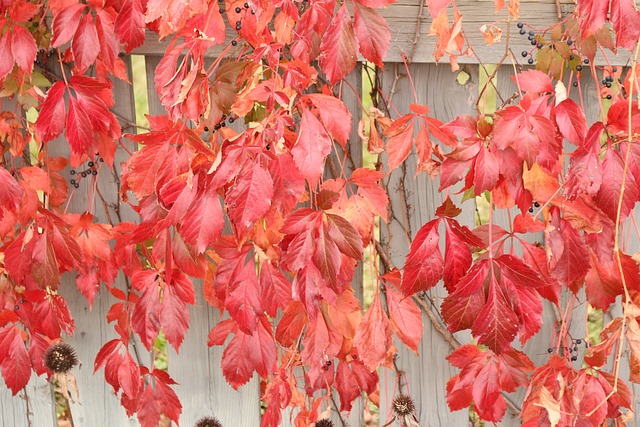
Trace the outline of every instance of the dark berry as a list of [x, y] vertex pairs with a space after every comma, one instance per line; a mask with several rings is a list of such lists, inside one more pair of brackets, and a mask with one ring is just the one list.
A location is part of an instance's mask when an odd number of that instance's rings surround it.
[[548, 353], [552, 353], [554, 350], [554, 348], [548, 348]]
[[83, 178], [87, 176], [87, 173], [83, 171], [81, 174], [81, 175]]
[[608, 76], [604, 79], [609, 82], [613, 82], [614, 80], [615, 79], [611, 76]]
[[413, 400], [410, 396], [406, 395], [400, 394], [393, 400], [392, 405], [393, 410], [398, 417], [402, 417], [416, 413], [415, 412], [415, 405]]
[[540, 206], [539, 202], [535, 201], [534, 204], [535, 208], [539, 208]]
[[525, 50], [524, 49], [521, 53], [522, 57], [526, 57], [528, 56], [528, 52]]
[[534, 64], [534, 60], [533, 58], [529, 58], [527, 62], [531, 65]]
[[583, 62], [584, 62], [584, 64], [588, 65], [590, 62], [588, 58], [585, 58]]
[[79, 188], [79, 184], [77, 183], [73, 186], [77, 189]]
[[604, 79], [601, 81], [602, 85], [606, 85], [606, 84], [608, 81], [608, 79], [604, 78], [606, 79]]
[[209, 130], [209, 129], [206, 125], [204, 128], [204, 132], [208, 132]]
[[576, 81], [573, 82], [573, 87], [577, 87], [578, 86], [578, 82]]
[[567, 45], [571, 46], [573, 44], [573, 40], [572, 39], [568, 39], [567, 41]]
[[94, 162], [93, 161], [89, 161], [88, 163], [88, 167], [92, 167], [94, 166]]
[[118, 56], [121, 58], [123, 58], [125, 55], [125, 53], [123, 52], [119, 52]]
[[332, 364], [332, 361], [330, 360], [329, 360], [325, 363], [329, 366], [333, 365]]
[[71, 179], [70, 182], [71, 185], [75, 185], [76, 184], [76, 180], [75, 179]]
[[535, 33], [532, 29], [530, 32], [529, 30], [529, 35], [533, 37], [534, 35], [535, 37]]
[[577, 339], [576, 342], [576, 344], [581, 344], [582, 342], [582, 340], [581, 339]]
[[222, 14], [226, 11], [225, 10], [224, 8], [220, 8], [219, 11], [220, 14]]
[[58, 373], [67, 373], [79, 363], [74, 349], [69, 345], [65, 343], [57, 343], [47, 349], [43, 357], [44, 365], [51, 371]]
[[569, 57], [569, 60], [574, 60], [575, 57], [572, 53]]
[[222, 127], [225, 127], [226, 125], [226, 121], [225, 123], [224, 121], [220, 123], [221, 128]]
[[94, 169], [91, 173], [93, 176], [96, 176], [98, 172], [96, 172], [98, 171]]
[[528, 36], [528, 40], [530, 41], [535, 39], [534, 38], [533, 36]]
[[270, 150], [270, 144], [268, 144], [265, 146], [266, 150]]
[[221, 121], [225, 121], [227, 118], [227, 116], [223, 114], [221, 117]]
[[519, 33], [521, 34], [519, 35], [524, 35], [526, 34], [526, 30], [522, 29], [520, 29]]
[[229, 123], [232, 123], [236, 120], [232, 117], [231, 117], [228, 119]]
[[104, 160], [101, 156], [99, 159], [100, 162], [104, 162]]
[[235, 10], [236, 13], [240, 13], [242, 9], [240, 7], [236, 7]]
[[580, 71], [582, 70], [582, 66], [581, 65], [577, 65], [576, 67], [576, 71]]
[[517, 27], [522, 29], [524, 25], [522, 22], [518, 22], [517, 25]]
[[534, 211], [534, 208], [532, 207], [530, 207], [528, 211], [531, 213], [535, 212]]
[[539, 49], [543, 47], [543, 45], [540, 41], [539, 43], [538, 41], [537, 46]]
[[42, 56], [43, 55], [45, 54], [45, 50], [44, 49], [40, 49], [39, 52]]
[[37, 22], [33, 22], [33, 27], [37, 27], [39, 26], [39, 22], [35, 21]]
[[19, 310], [20, 306], [19, 308], [19, 305], [15, 305], [14, 308], [14, 310], [17, 310], [15, 311]]
[[612, 99], [612, 95], [610, 94], [609, 93], [606, 97], [606, 99], [611, 100]]
[[531, 40], [531, 45], [535, 46], [537, 45], [537, 41], [534, 39]]
[[571, 361], [577, 361], [578, 357], [576, 356], [572, 356], [571, 359]]
[[613, 85], [609, 82], [608, 82], [604, 85], [608, 88], [611, 88], [612, 86]]
[[214, 130], [219, 130], [221, 126], [220, 124], [216, 124], [214, 127]]
[[255, 15], [255, 10], [252, 10], [251, 13], [253, 15]]
[[203, 417], [197, 421], [194, 427], [222, 427], [222, 425], [218, 419], [214, 417]]
[[76, 173], [76, 171], [75, 170], [71, 170], [70, 173], [70, 175], [75, 175]]
[[234, 40], [231, 42], [232, 46], [237, 46], [237, 42], [238, 41]]
[[245, 2], [244, 5], [244, 7], [245, 9], [249, 9], [249, 4]]
[[614, 73], [618, 71], [617, 67], [613, 67], [612, 70]]

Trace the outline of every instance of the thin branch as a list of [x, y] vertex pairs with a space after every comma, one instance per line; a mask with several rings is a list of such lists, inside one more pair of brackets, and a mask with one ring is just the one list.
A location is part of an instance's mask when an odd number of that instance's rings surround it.
[[421, 25], [424, 18], [423, 12], [425, 4], [425, 0], [421, 0], [420, 3], [419, 12], [416, 21], [416, 28], [412, 45], [411, 53], [407, 59], [407, 61], [409, 64], [413, 62], [413, 58], [415, 54], [420, 36]]

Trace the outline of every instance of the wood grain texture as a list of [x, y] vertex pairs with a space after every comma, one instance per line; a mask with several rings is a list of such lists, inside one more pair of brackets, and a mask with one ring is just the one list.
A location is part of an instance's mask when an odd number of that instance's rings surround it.
[[[207, 334], [220, 320], [219, 314], [205, 301], [202, 292], [202, 281], [195, 280], [197, 303], [189, 308], [190, 316], [190, 326], [178, 355], [168, 344], [168, 358], [169, 374], [180, 384], [174, 388], [183, 406], [183, 411], [180, 421], [185, 426], [193, 425], [200, 417], [211, 415], [217, 417], [223, 425], [258, 426], [260, 422], [260, 402], [259, 379], [256, 373], [250, 382], [236, 391], [228, 385], [222, 375], [220, 365], [224, 347], [216, 346], [211, 348], [207, 347]], [[147, 77], [148, 81], [149, 113], [153, 115], [164, 114], [166, 109], [161, 105], [155, 89], [154, 72], [161, 58], [156, 56], [146, 58]], [[241, 123], [235, 122], [236, 130], [240, 127]], [[226, 232], [230, 231], [227, 224]]]
[[[458, 372], [444, 358], [452, 352], [450, 346], [432, 326], [428, 318], [423, 314], [424, 329], [418, 356], [396, 340], [398, 351], [397, 363], [406, 381], [404, 392], [410, 394], [416, 403], [420, 427], [439, 426], [460, 426], [468, 424], [468, 411], [451, 412], [446, 403], [446, 382]], [[416, 156], [414, 151], [406, 162], [406, 174], [399, 168], [392, 173], [386, 183], [389, 192], [393, 215], [388, 226], [381, 224], [381, 238], [388, 249], [394, 266], [401, 268], [409, 251], [409, 243], [422, 225], [432, 219], [436, 208], [443, 202], [443, 195], [438, 191], [439, 181], [431, 179], [422, 174], [414, 178], [416, 167]], [[439, 67], [433, 64], [415, 64], [409, 67], [417, 92], [417, 102], [428, 105], [431, 109], [433, 116], [445, 122], [460, 114], [473, 114], [473, 100], [478, 88], [472, 79], [464, 86], [456, 82], [456, 74], [446, 67]], [[396, 373], [382, 368], [380, 383], [380, 424], [387, 423], [392, 415], [390, 408], [391, 401], [399, 391], [396, 387]], [[392, 103], [400, 114], [408, 112], [410, 103], [415, 102], [408, 78], [404, 77], [398, 81]], [[395, 78], [395, 64], [387, 64], [382, 78], [382, 91], [389, 94]], [[428, 291], [428, 295], [438, 308], [447, 294], [441, 284]], [[465, 204], [465, 211], [458, 219], [463, 225], [474, 226], [473, 208], [469, 209], [472, 200]], [[477, 76], [477, 67], [472, 67], [471, 76]], [[398, 73], [405, 73], [404, 68], [400, 63]], [[392, 117], [396, 118], [397, 114], [393, 112]], [[461, 333], [463, 344], [465, 339]]]
[[[504, 54], [507, 29], [506, 21], [507, 17], [506, 7], [496, 14], [493, 0], [469, 0], [456, 3], [463, 16], [463, 30], [476, 55], [457, 58], [460, 64], [497, 63]], [[389, 51], [385, 59], [386, 62], [402, 62], [402, 54], [410, 55], [414, 41], [420, 8], [420, 0], [401, 0], [380, 11], [387, 21], [391, 31], [392, 38]], [[559, 22], [555, 0], [538, 0], [520, 2], [520, 14], [523, 21], [533, 29], [541, 31], [550, 27]], [[434, 63], [435, 37], [429, 35], [432, 18], [425, 6], [423, 13], [423, 19], [420, 29], [420, 33], [413, 58], [413, 63]], [[139, 54], [162, 55], [171, 39], [160, 41], [155, 33], [147, 31], [146, 43], [132, 52]], [[502, 40], [491, 46], [487, 46], [479, 29], [482, 24], [497, 24], [503, 31]], [[512, 51], [517, 53], [523, 50], [530, 50], [531, 46], [527, 37], [519, 35], [514, 22], [511, 26], [511, 37], [510, 46]], [[629, 56], [628, 51], [621, 51], [618, 57], [608, 53], [610, 63], [618, 65], [627, 63]], [[563, 20], [576, 8], [574, 2], [567, 0], [560, 1]], [[212, 48], [206, 53], [210, 56], [218, 56], [225, 45], [221, 44]], [[237, 32], [227, 25], [227, 43], [237, 36]], [[606, 64], [600, 54], [595, 62], [599, 65]], [[449, 6], [448, 14], [451, 22], [453, 13]], [[517, 60], [524, 64], [526, 60], [518, 56]], [[448, 59], [443, 57], [442, 62], [446, 63]]]
[[[33, 372], [26, 388], [14, 396], [0, 378], [0, 427], [6, 427], [23, 426], [27, 427], [36, 426], [54, 426], [56, 422], [52, 395], [49, 383], [44, 376], [37, 376]], [[10, 111], [18, 115], [25, 115], [15, 100], [9, 100], [5, 98], [0, 98], [0, 111]], [[21, 160], [17, 159], [13, 166], [20, 167]], [[7, 160], [8, 156], [2, 158], [2, 163]]]
[[[105, 342], [118, 337], [112, 325], [108, 325], [105, 317], [110, 307], [116, 300], [103, 288], [96, 298], [91, 311], [86, 300], [75, 287], [73, 275], [64, 275], [61, 293], [67, 301], [76, 323], [76, 333], [64, 340], [76, 348], [81, 364], [74, 373], [77, 381], [80, 394], [80, 401], [69, 404], [75, 427], [139, 426], [138, 421], [127, 416], [112, 388], [105, 382], [103, 372], [92, 373], [95, 356]], [[114, 169], [110, 170], [101, 162], [98, 176], [97, 185], [104, 199], [104, 204], [99, 195], [93, 193], [94, 179], [89, 177], [82, 179], [79, 189], [75, 191], [69, 208], [70, 212], [81, 213], [88, 209], [92, 211], [98, 222], [109, 223], [109, 217], [114, 224], [123, 221], [134, 221], [137, 217], [127, 204], [121, 203], [119, 195], [119, 177], [121, 173], [120, 163], [129, 158], [124, 148], [118, 145], [115, 156]], [[132, 86], [126, 82], [114, 80], [114, 98], [116, 103], [113, 109], [121, 119], [135, 123], [135, 111]], [[140, 362], [149, 367], [152, 358], [139, 342], [135, 345], [141, 358]], [[61, 138], [56, 149], [58, 155], [68, 155], [67, 141]], [[127, 288], [124, 276], [120, 273], [116, 280], [116, 286], [121, 289]], [[128, 150], [135, 150], [135, 144], [124, 140], [123, 144], [128, 144]], [[136, 129], [126, 129], [126, 124], [119, 120], [125, 132], [134, 132]], [[126, 57], [129, 73], [131, 73], [130, 61]], [[64, 173], [67, 179], [71, 178], [67, 169]]]

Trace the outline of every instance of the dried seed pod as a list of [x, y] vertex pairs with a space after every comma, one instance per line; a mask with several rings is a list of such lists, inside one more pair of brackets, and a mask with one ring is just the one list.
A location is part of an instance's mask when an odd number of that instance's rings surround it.
[[74, 349], [69, 345], [65, 343], [57, 343], [48, 348], [44, 355], [44, 365], [51, 371], [58, 373], [67, 373], [78, 364], [78, 359]]
[[415, 412], [415, 405], [413, 400], [410, 396], [406, 395], [399, 395], [392, 401], [392, 407], [394, 412], [396, 416], [400, 417], [416, 413]]
[[316, 427], [334, 427], [334, 425], [332, 421], [328, 419], [323, 419], [318, 421], [313, 425]]
[[214, 417], [203, 417], [196, 422], [195, 427], [222, 427], [222, 425], [218, 419]]

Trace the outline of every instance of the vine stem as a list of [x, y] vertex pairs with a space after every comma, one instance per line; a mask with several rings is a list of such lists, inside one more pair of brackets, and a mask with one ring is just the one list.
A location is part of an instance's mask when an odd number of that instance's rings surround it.
[[625, 155], [621, 187], [616, 214], [614, 241], [614, 254], [620, 275], [625, 297], [625, 302], [623, 306], [623, 315], [618, 342], [616, 357], [614, 361], [614, 382], [611, 392], [594, 408], [586, 416], [591, 416], [617, 392], [619, 378], [620, 362], [624, 348], [625, 338], [626, 321], [628, 316], [628, 307], [632, 303], [624, 274], [620, 253], [619, 238], [620, 230], [621, 212], [625, 189], [625, 185], [629, 167], [630, 151], [630, 144], [632, 140], [632, 129], [633, 90], [636, 79], [636, 68], [639, 52], [640, 54], [640, 43], [637, 43], [634, 52], [634, 56], [631, 67], [630, 84], [628, 98], [628, 125], [627, 149]]

